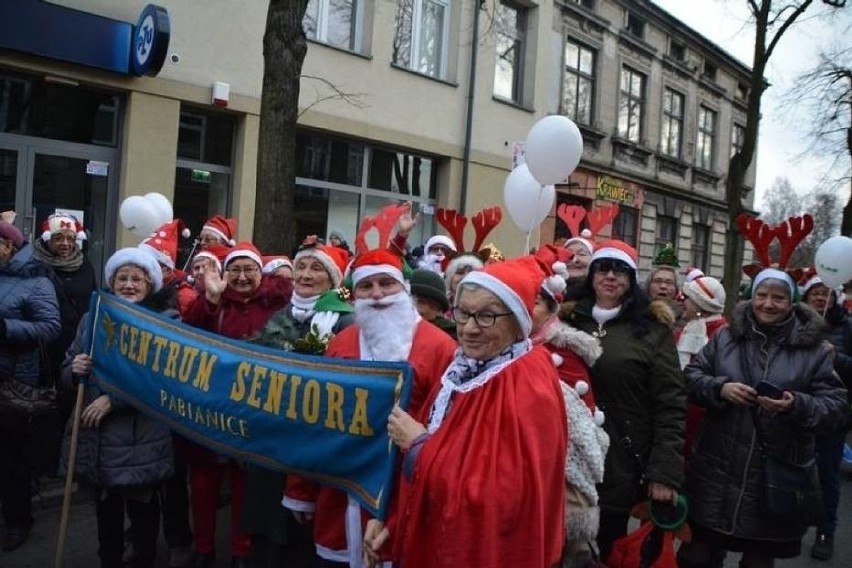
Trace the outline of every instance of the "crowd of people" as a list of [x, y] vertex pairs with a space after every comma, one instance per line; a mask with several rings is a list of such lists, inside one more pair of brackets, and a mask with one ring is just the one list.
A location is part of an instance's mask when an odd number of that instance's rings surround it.
[[[179, 219], [166, 224], [137, 246], [117, 250], [102, 267], [93, 267], [82, 250], [86, 231], [73, 216], [52, 214], [36, 242], [28, 243], [7, 212], [0, 226], [0, 379], [59, 389], [53, 456], [42, 469], [68, 471], [70, 422], [76, 386], [87, 377], [76, 463], [77, 497], [95, 503], [101, 567], [154, 567], [161, 530], [168, 546], [170, 567], [211, 567], [217, 554], [230, 554], [232, 567], [505, 566], [581, 568], [608, 557], [628, 530], [632, 508], [645, 501], [677, 507], [686, 495], [693, 541], [679, 545], [677, 561], [681, 567], [721, 567], [728, 552], [741, 553], [743, 568], [772, 567], [775, 559], [799, 556], [808, 524], [795, 515], [767, 515], [766, 480], [772, 458], [814, 471], [823, 505], [810, 555], [825, 561], [833, 555], [844, 443], [849, 424], [848, 386], [852, 380], [852, 323], [841, 291], [828, 289], [812, 270], [798, 276], [767, 263], [752, 278], [747, 296], [725, 318], [726, 290], [720, 281], [693, 268], [681, 269], [672, 249], [664, 250], [643, 283], [636, 250], [625, 242], [577, 236], [507, 260], [493, 247], [466, 253], [450, 237], [435, 235], [413, 259], [408, 238], [418, 220], [405, 210], [387, 246], [353, 253], [340, 233], [308, 238], [292, 256], [263, 254], [250, 242], [237, 242], [237, 221], [217, 215], [204, 224], [185, 272], [178, 268], [178, 243], [185, 230]], [[401, 451], [388, 518], [374, 519], [343, 491], [231, 459], [185, 439], [102, 388], [82, 344], [88, 301], [102, 269], [105, 291], [222, 337], [278, 349], [347, 359], [406, 362], [413, 368], [411, 402], [388, 415], [387, 434]], [[5, 523], [4, 552], [26, 543], [33, 522], [29, 494], [35, 469], [29, 449], [30, 425], [10, 424], [0, 416], [0, 497]], [[216, 517], [225, 485], [230, 506], [230, 551], [216, 550]]]

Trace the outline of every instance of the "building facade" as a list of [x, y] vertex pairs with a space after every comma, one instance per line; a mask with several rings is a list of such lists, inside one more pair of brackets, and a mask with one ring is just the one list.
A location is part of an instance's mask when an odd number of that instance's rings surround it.
[[[486, 0], [475, 21], [474, 2], [455, 0], [310, 0], [304, 23], [310, 44], [302, 75], [297, 160], [297, 233], [325, 235], [338, 229], [351, 241], [362, 218], [395, 201], [412, 201], [423, 218], [416, 242], [436, 231], [433, 217], [436, 207], [462, 208], [469, 214], [502, 202], [502, 187], [520, 143], [535, 120], [549, 113], [564, 113], [580, 125], [586, 145], [580, 167], [558, 190], [557, 203], [599, 204], [618, 200], [622, 208], [610, 232], [638, 246], [646, 269], [660, 244], [674, 242], [682, 260], [720, 276], [727, 222], [723, 188], [728, 159], [743, 133], [748, 69], [650, 2], [611, 0]], [[125, 197], [155, 191], [172, 198], [176, 214], [196, 233], [207, 216], [220, 213], [238, 217], [240, 238], [250, 238], [255, 207], [255, 171], [263, 65], [262, 46], [267, 3], [259, 0], [161, 0], [168, 15], [168, 46], [162, 68], [148, 76], [126, 65], [127, 50], [138, 59], [145, 4], [142, 0], [0, 0], [7, 30], [31, 30], [18, 42], [0, 37], [0, 210], [15, 208], [25, 233], [36, 236], [42, 219], [57, 209], [77, 212], [90, 232], [88, 251], [98, 265], [112, 249], [139, 241], [118, 223], [118, 206]], [[50, 19], [73, 24], [78, 38], [99, 38], [107, 25], [126, 61], [104, 62], [81, 50], [82, 41], [61, 46], [61, 33], [51, 34]], [[508, 256], [522, 252], [525, 237], [506, 219], [491, 238]], [[535, 238], [548, 243], [566, 233], [555, 208]]]

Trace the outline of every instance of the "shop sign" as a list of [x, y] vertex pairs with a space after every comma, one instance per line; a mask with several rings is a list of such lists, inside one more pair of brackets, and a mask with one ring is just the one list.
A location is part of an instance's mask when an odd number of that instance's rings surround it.
[[86, 174], [94, 176], [104, 177], [108, 176], [109, 163], [101, 161], [89, 160], [86, 165]]
[[617, 202], [621, 204], [633, 206], [638, 200], [641, 200], [641, 189], [638, 190], [633, 184], [628, 184], [620, 180], [606, 176], [601, 176], [598, 180], [596, 198]]
[[206, 183], [210, 183], [211, 176], [211, 172], [209, 171], [197, 169], [193, 169], [191, 173], [191, 181], [195, 182]]

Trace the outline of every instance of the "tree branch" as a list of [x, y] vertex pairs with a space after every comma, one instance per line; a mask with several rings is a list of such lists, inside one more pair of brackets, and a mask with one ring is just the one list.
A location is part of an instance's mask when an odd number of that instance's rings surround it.
[[368, 95], [365, 93], [351, 93], [344, 91], [339, 87], [330, 81], [322, 77], [302, 74], [300, 79], [307, 79], [317, 81], [333, 92], [327, 95], [320, 96], [319, 91], [315, 89], [317, 98], [298, 113], [298, 117], [300, 118], [311, 109], [323, 102], [331, 100], [341, 100], [359, 109], [367, 108], [367, 104], [360, 99]]
[[806, 0], [797, 7], [787, 20], [784, 21], [770, 41], [765, 53], [765, 60], [768, 60], [771, 56], [780, 39], [786, 31], [795, 21], [809, 6], [812, 2], [812, 0]]

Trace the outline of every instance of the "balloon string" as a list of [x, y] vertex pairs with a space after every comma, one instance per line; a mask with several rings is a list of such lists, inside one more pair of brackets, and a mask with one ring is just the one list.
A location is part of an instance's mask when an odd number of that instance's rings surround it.
[[526, 241], [525, 245], [524, 252], [525, 255], [529, 253], [530, 247], [530, 243], [531, 235], [532, 231], [528, 231], [526, 234]]
[[822, 312], [822, 317], [825, 318], [827, 313], [828, 307], [831, 301], [832, 294], [834, 294], [834, 290], [830, 288], [829, 291], [829, 296], [826, 302]]

